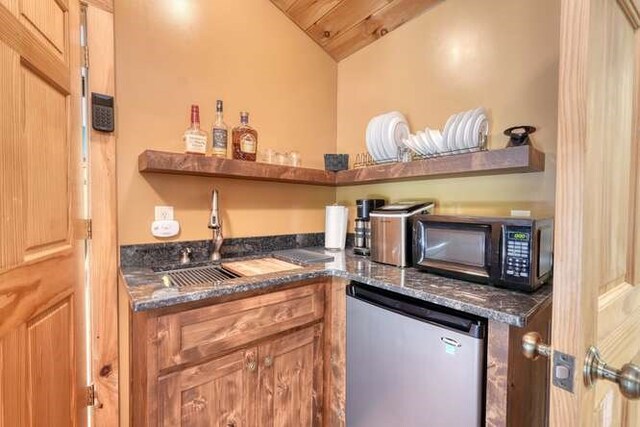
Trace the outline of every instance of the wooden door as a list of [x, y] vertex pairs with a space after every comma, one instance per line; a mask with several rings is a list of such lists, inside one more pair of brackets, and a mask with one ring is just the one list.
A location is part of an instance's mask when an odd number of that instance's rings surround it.
[[615, 384], [600, 379], [592, 389], [584, 385], [582, 372], [586, 353], [591, 345], [597, 346], [606, 362], [616, 369], [629, 362], [640, 363], [640, 211], [638, 105], [639, 82], [638, 61], [640, 47], [637, 29], [640, 22], [639, 0], [562, 0], [558, 155], [557, 168], [556, 230], [552, 349], [575, 357], [573, 392], [552, 385], [550, 398], [551, 426], [640, 426], [640, 403], [623, 397]]
[[84, 382], [81, 351], [83, 318], [81, 293], [82, 279], [81, 259], [83, 251], [77, 231], [81, 137], [80, 96], [79, 4], [73, 0], [0, 0], [0, 375], [0, 426], [72, 426], [84, 424], [82, 397], [77, 385]]
[[259, 347], [260, 368], [260, 380], [258, 396], [258, 425], [262, 427], [305, 427], [322, 425], [323, 379], [322, 334], [322, 324], [315, 325], [270, 341]]
[[258, 379], [257, 352], [255, 347], [233, 353], [193, 367], [185, 368], [180, 371], [158, 378], [158, 426], [210, 427], [255, 427], [255, 402]]

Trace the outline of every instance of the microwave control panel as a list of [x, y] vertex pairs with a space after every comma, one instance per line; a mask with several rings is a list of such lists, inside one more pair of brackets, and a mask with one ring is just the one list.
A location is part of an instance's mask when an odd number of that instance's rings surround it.
[[530, 227], [507, 226], [505, 227], [504, 246], [503, 272], [506, 279], [515, 279], [515, 278], [528, 280], [531, 269], [530, 262], [531, 240], [532, 232]]

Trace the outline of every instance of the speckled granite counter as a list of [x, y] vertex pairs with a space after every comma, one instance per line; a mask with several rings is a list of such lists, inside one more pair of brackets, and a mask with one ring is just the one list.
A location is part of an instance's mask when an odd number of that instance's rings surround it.
[[220, 284], [182, 288], [166, 287], [162, 279], [162, 273], [157, 273], [148, 268], [124, 267], [121, 270], [129, 295], [131, 306], [134, 311], [143, 311], [172, 306], [177, 304], [268, 288], [276, 288], [280, 285], [301, 280], [331, 276], [353, 280], [436, 304], [523, 328], [533, 315], [551, 302], [552, 289], [548, 284], [534, 293], [528, 294], [433, 275], [411, 268], [402, 269], [372, 262], [366, 257], [355, 256], [349, 251], [337, 253], [328, 251], [326, 253], [335, 256], [334, 262], [322, 264], [309, 265], [297, 270], [251, 277], [245, 277], [228, 280]]

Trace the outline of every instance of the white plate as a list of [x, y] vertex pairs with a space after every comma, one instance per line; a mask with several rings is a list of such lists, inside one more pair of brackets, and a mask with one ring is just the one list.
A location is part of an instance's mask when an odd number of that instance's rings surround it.
[[383, 161], [386, 155], [382, 149], [382, 141], [381, 137], [382, 135], [381, 131], [382, 125], [382, 116], [377, 116], [374, 124], [372, 133], [373, 137], [373, 142], [372, 146], [373, 150], [373, 159], [377, 162]]
[[365, 141], [367, 150], [369, 154], [373, 157], [374, 157], [373, 146], [374, 141], [373, 140], [373, 129], [376, 118], [374, 116], [369, 122], [367, 126], [366, 131]]
[[419, 155], [420, 153], [419, 149], [415, 146], [411, 138], [411, 134], [409, 137], [404, 139], [403, 142], [404, 145], [413, 152]]
[[[482, 131], [486, 133], [487, 129], [487, 125], [486, 110], [482, 107], [480, 107], [475, 110], [472, 118], [470, 121], [470, 126], [467, 126], [466, 134], [467, 144], [467, 148], [471, 149], [476, 148], [480, 145], [480, 140], [479, 133]], [[483, 127], [483, 122], [485, 124]]]
[[443, 129], [443, 135], [444, 139], [443, 143], [443, 147], [446, 148], [446, 141], [448, 137], [451, 127], [454, 123], [457, 116], [457, 114], [452, 114], [448, 119]]
[[425, 139], [425, 132], [423, 131], [418, 131], [414, 136], [415, 143], [420, 147], [421, 154], [423, 155], [427, 155], [429, 151], [429, 146]]
[[463, 113], [456, 114], [452, 123], [448, 130], [444, 135], [445, 139], [444, 145], [445, 151], [452, 151], [457, 149], [457, 140], [456, 142], [457, 134], [457, 129], [460, 122], [464, 115]]
[[395, 159], [397, 156], [398, 146], [404, 138], [408, 137], [410, 132], [406, 120], [402, 114], [394, 111], [386, 114], [384, 123], [383, 136], [383, 142], [385, 150], [390, 159]]
[[425, 155], [425, 148], [423, 144], [422, 139], [416, 134], [412, 135], [411, 135], [409, 139], [410, 139], [412, 145], [417, 149], [417, 153], [420, 155]]
[[435, 148], [434, 153], [435, 154], [445, 151], [444, 141], [444, 137], [443, 134], [436, 130], [430, 130], [430, 138], [433, 143]]
[[466, 137], [467, 133], [467, 129], [472, 119], [475, 110], [470, 110], [465, 112], [462, 117], [460, 122], [456, 130], [456, 150], [463, 150], [468, 148], [467, 143]]
[[425, 131], [420, 134], [420, 136], [422, 139], [425, 146], [425, 155], [432, 155], [436, 153], [437, 147], [433, 141], [431, 139], [429, 134], [429, 130], [428, 127]]

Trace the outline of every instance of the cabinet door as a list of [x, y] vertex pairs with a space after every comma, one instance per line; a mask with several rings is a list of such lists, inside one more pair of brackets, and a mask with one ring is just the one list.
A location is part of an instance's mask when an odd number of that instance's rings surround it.
[[250, 348], [192, 367], [183, 369], [179, 371], [159, 378], [158, 387], [158, 426], [243, 427], [255, 427], [255, 405], [258, 376], [256, 348]]
[[323, 362], [322, 349], [322, 324], [315, 325], [270, 341], [259, 347], [260, 365], [258, 406], [259, 427], [302, 427], [322, 425]]

